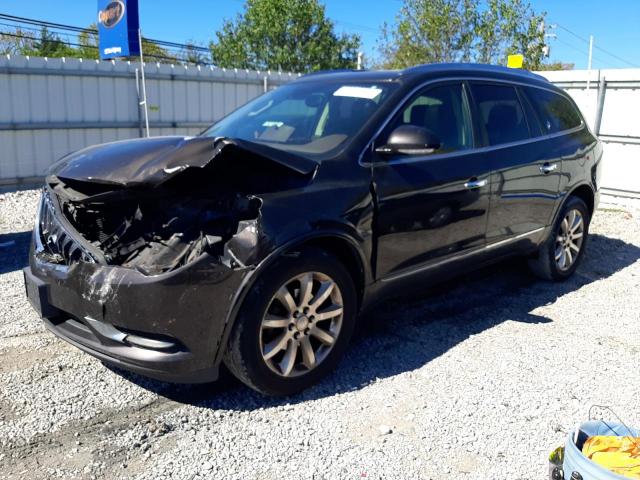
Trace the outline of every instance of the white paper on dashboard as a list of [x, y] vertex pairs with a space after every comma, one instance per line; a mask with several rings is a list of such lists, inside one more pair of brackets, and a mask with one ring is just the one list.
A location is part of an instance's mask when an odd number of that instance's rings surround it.
[[371, 100], [375, 98], [380, 94], [382, 90], [378, 88], [372, 87], [345, 86], [343, 86], [334, 92], [333, 96], [360, 98], [367, 99]]

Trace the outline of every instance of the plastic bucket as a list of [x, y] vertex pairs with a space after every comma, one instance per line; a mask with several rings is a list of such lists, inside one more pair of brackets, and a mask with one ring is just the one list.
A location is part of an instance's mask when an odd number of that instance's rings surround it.
[[582, 447], [587, 438], [597, 435], [614, 436], [631, 436], [638, 437], [638, 431], [632, 428], [628, 428], [619, 423], [596, 421], [590, 421], [579, 425], [576, 441], [574, 443], [575, 432], [572, 432], [567, 438], [564, 451], [563, 471], [565, 480], [628, 480], [628, 478], [614, 473], [602, 467], [585, 457], [582, 453]]

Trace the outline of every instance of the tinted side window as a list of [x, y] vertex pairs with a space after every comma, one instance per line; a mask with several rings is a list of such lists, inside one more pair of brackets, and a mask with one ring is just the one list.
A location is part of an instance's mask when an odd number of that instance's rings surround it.
[[473, 146], [470, 123], [467, 112], [466, 97], [463, 91], [462, 84], [447, 84], [426, 89], [415, 97], [405, 109], [401, 111], [399, 116], [388, 130], [388, 134], [395, 128], [401, 125], [414, 125], [426, 128], [439, 137], [442, 146], [435, 153], [444, 153], [467, 149]]
[[480, 118], [481, 126], [484, 130], [489, 145], [497, 145], [526, 139], [530, 137], [527, 122], [515, 88], [507, 85], [473, 84], [472, 91]]
[[581, 117], [569, 100], [559, 94], [546, 90], [527, 87], [524, 90], [537, 114], [541, 124], [542, 129], [545, 134], [558, 132], [576, 127], [581, 124]]
[[536, 112], [533, 108], [530, 101], [527, 97], [521, 89], [519, 97], [525, 113], [529, 127], [530, 132], [532, 137], [538, 137], [545, 134], [547, 132], [543, 132]]

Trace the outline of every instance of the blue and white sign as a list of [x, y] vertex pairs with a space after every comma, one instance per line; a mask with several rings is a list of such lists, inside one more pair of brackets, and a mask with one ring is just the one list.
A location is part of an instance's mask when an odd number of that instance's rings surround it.
[[135, 56], [140, 54], [138, 38], [139, 23], [138, 0], [98, 0], [98, 22], [100, 59], [109, 59], [121, 57]]

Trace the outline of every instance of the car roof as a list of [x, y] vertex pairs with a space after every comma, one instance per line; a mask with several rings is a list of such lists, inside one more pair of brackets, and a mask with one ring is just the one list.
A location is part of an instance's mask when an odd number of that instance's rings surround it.
[[413, 83], [431, 78], [446, 77], [456, 77], [467, 78], [481, 76], [485, 78], [492, 78], [504, 80], [508, 80], [535, 85], [543, 85], [548, 87], [552, 85], [549, 81], [540, 75], [524, 70], [493, 65], [462, 63], [435, 63], [415, 66], [401, 70], [338, 70], [314, 72], [300, 77], [297, 81], [306, 82], [320, 81], [353, 82], [361, 81], [368, 82], [382, 82], [399, 81], [409, 83]]

